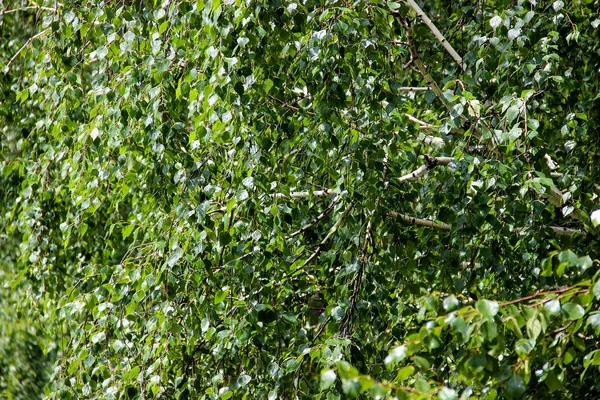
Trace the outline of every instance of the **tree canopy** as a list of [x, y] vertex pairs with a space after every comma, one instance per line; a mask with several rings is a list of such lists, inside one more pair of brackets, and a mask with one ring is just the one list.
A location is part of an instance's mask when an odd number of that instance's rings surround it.
[[466, 1], [309, 0], [290, 2], [256, 0], [0, 1], [0, 397], [11, 399], [57, 399], [398, 398], [402, 399], [539, 398], [545, 395], [577, 399], [600, 397], [600, 303], [600, 1], [492, 0]]

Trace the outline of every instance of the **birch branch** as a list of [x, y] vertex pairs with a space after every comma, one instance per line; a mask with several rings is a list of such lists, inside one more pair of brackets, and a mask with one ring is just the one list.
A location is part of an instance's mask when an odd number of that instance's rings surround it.
[[432, 90], [428, 87], [401, 87], [397, 89], [401, 91], [418, 92], [427, 91]]
[[281, 193], [275, 193], [269, 195], [271, 198], [282, 199], [308, 198], [311, 197], [327, 197], [336, 193], [333, 189], [326, 189], [324, 190], [318, 190], [310, 192], [311, 191], [302, 191], [292, 192], [288, 195]]
[[420, 130], [434, 130], [439, 129], [439, 126], [434, 125], [418, 119], [415, 117], [407, 113], [403, 114], [412, 122], [418, 124]]
[[422, 10], [417, 3], [413, 0], [407, 0], [407, 2], [411, 7], [429, 28], [455, 61], [456, 61], [463, 70], [464, 71], [466, 67], [465, 66], [462, 59], [429, 18]]
[[441, 138], [428, 135], [427, 135], [423, 138], [423, 142], [426, 144], [436, 146], [442, 146], [444, 143], [443, 139]]
[[401, 182], [408, 180], [412, 180], [420, 177], [424, 175], [431, 169], [438, 165], [447, 165], [454, 160], [452, 157], [430, 157], [426, 156], [426, 163], [417, 169], [408, 174], [402, 176], [397, 179]]
[[422, 219], [413, 217], [409, 215], [391, 211], [387, 213], [387, 215], [394, 218], [399, 218], [403, 220], [408, 223], [443, 230], [450, 230], [451, 226], [447, 224], [443, 223], [437, 223], [430, 220]]

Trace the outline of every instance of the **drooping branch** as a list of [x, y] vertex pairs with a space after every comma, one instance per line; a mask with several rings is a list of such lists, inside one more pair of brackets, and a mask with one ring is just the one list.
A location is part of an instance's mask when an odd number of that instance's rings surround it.
[[430, 157], [426, 155], [426, 163], [422, 166], [408, 174], [402, 176], [397, 179], [401, 182], [408, 180], [412, 180], [420, 177], [427, 173], [431, 169], [438, 165], [447, 165], [454, 160], [452, 157]]
[[422, 10], [417, 3], [413, 0], [407, 0], [407, 2], [411, 7], [429, 28], [438, 40], [441, 43], [451, 56], [459, 65], [464, 71], [466, 67], [464, 64], [462, 59], [429, 18]]

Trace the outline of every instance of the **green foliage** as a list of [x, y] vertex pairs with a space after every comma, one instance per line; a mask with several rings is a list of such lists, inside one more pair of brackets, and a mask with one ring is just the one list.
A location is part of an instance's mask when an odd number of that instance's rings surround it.
[[[29, 2], [0, 0], [0, 130], [0, 277], [0, 396], [11, 398], [269, 398], [539, 398], [549, 392], [563, 398], [597, 398], [600, 336], [599, 222], [600, 20], [598, 0], [539, 2], [496, 0], [478, 2], [406, 1], [229, 1]], [[438, 39], [421, 15], [421, 8], [446, 39]], [[446, 48], [448, 42], [463, 60], [464, 70]]]

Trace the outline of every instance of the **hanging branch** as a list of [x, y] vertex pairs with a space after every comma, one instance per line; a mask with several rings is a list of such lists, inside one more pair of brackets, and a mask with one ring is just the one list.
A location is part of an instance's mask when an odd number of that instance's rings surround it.
[[455, 61], [456, 61], [463, 70], [464, 71], [466, 67], [465, 66], [462, 59], [429, 18], [422, 10], [417, 3], [413, 0], [407, 0], [407, 2], [411, 7], [429, 28]]
[[[361, 287], [361, 285], [366, 266], [370, 259], [368, 245], [370, 241], [372, 244], [371, 253], [372, 253], [374, 245], [372, 234], [372, 226], [373, 218], [378, 208], [381, 201], [383, 191], [380, 191], [376, 199], [374, 208], [369, 218], [365, 232], [365, 236], [362, 248], [360, 263], [360, 266], [354, 279], [354, 285], [349, 310], [344, 320], [341, 333], [343, 337], [349, 336], [351, 329], [351, 322], [353, 314], [356, 308], [356, 304]], [[382, 176], [385, 190], [389, 185], [389, 181], [387, 180], [389, 156], [389, 149], [393, 139], [390, 139], [385, 149], [385, 154], [383, 162], [383, 172]]]

